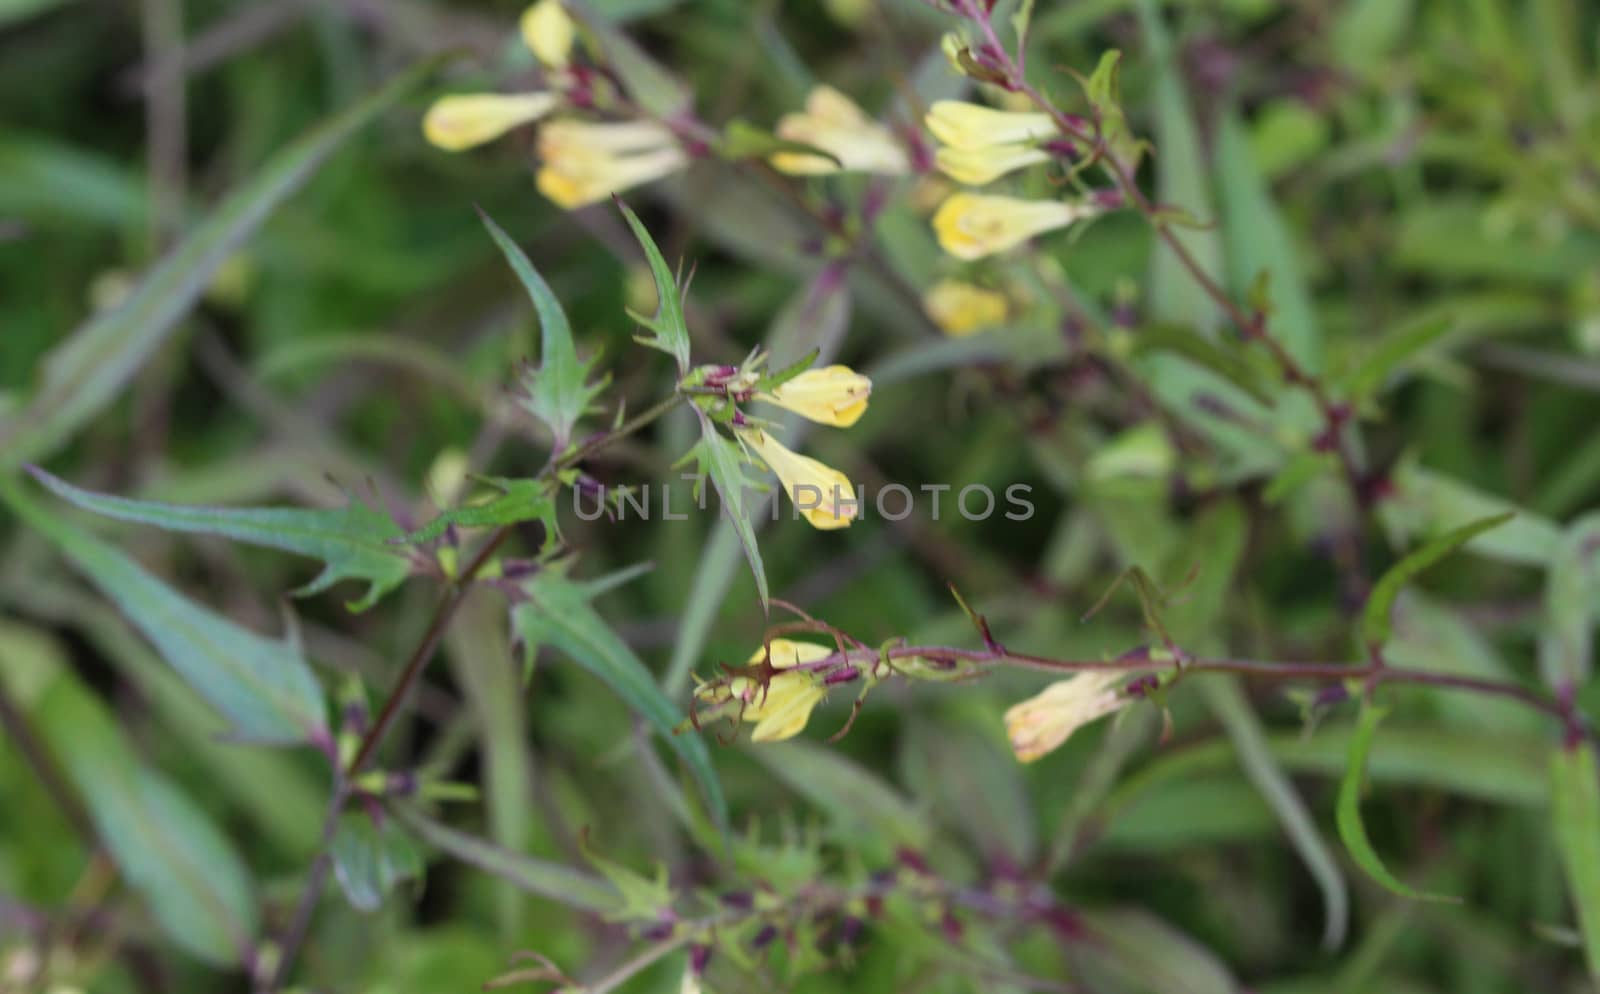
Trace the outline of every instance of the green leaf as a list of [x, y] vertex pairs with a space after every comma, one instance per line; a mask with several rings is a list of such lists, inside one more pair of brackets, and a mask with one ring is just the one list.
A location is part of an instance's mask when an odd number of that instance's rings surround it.
[[539, 520], [545, 525], [547, 542], [557, 534], [555, 499], [549, 482], [540, 478], [517, 479], [498, 477], [482, 477], [483, 482], [499, 489], [502, 494], [485, 502], [443, 511], [428, 523], [403, 537], [403, 541], [410, 544], [419, 544], [435, 540], [450, 527], [495, 527]]
[[1576, 907], [1590, 976], [1600, 983], [1600, 786], [1593, 747], [1586, 742], [1559, 750], [1551, 757], [1550, 768], [1553, 830], [1568, 888]]
[[1122, 53], [1114, 49], [1103, 53], [1095, 69], [1084, 83], [1086, 100], [1098, 125], [1100, 136], [1105, 143], [1113, 160], [1129, 171], [1136, 167], [1143, 146], [1131, 132], [1121, 101], [1119, 78]]
[[402, 881], [420, 878], [424, 871], [423, 861], [413, 839], [394, 818], [384, 817], [379, 825], [366, 812], [350, 812], [341, 816], [330, 848], [335, 876], [351, 905], [360, 911], [371, 912], [378, 910], [389, 893]]
[[1564, 533], [1548, 567], [1544, 602], [1545, 623], [1540, 635], [1540, 664], [1546, 682], [1553, 688], [1581, 688], [1588, 680], [1593, 666], [1593, 633], [1600, 611], [1600, 513], [1590, 513], [1577, 520]]
[[124, 878], [148, 905], [155, 919], [180, 949], [217, 966], [240, 965], [258, 933], [257, 905], [248, 871], [229, 841], [201, 809], [164, 776], [135, 762], [135, 752], [101, 704], [72, 678], [59, 679], [41, 698], [36, 718], [40, 729], [88, 808], [98, 834]]
[[578, 359], [569, 322], [562, 307], [547, 284], [517, 244], [481, 209], [478, 215], [530, 296], [541, 324], [540, 365], [525, 370], [522, 379], [524, 394], [518, 401], [526, 410], [549, 426], [555, 438], [555, 450], [564, 450], [571, 438], [573, 427], [579, 418], [591, 410], [595, 398], [609, 382], [609, 377], [591, 385], [586, 381], [598, 356], [584, 363]]
[[367, 594], [348, 606], [356, 612], [370, 607], [409, 576], [410, 562], [404, 552], [389, 543], [403, 534], [398, 526], [386, 515], [354, 499], [345, 508], [334, 510], [283, 508], [224, 508], [143, 501], [96, 493], [72, 485], [35, 466], [28, 470], [39, 483], [70, 503], [103, 516], [179, 532], [215, 535], [324, 560], [325, 568], [315, 579], [295, 592], [298, 597], [318, 593], [347, 578], [368, 581]]
[[432, 819], [411, 806], [397, 805], [389, 810], [421, 840], [448, 855], [525, 891], [577, 909], [602, 913], [614, 910], [618, 905], [618, 894], [606, 882], [567, 866], [537, 859], [503, 848]]
[[369, 96], [308, 133], [274, 156], [253, 178], [227, 198], [210, 217], [144, 276], [122, 305], [94, 316], [74, 331], [43, 360], [41, 376], [28, 401], [0, 425], [0, 468], [35, 460], [57, 449], [110, 402], [170, 335], [211, 282], [221, 265], [267, 218], [316, 172], [330, 154], [388, 107], [431, 75], [440, 60], [432, 59], [415, 66]]
[[1270, 405], [1271, 397], [1254, 368], [1237, 349], [1224, 348], [1188, 326], [1168, 323], [1157, 323], [1139, 329], [1132, 337], [1132, 354], [1136, 356], [1152, 353], [1172, 353], [1183, 357], [1223, 378], [1262, 404]]
[[1400, 369], [1441, 338], [1456, 328], [1457, 324], [1452, 315], [1435, 313], [1425, 315], [1386, 334], [1377, 347], [1343, 377], [1340, 385], [1347, 398], [1358, 404], [1378, 394], [1388, 380]]
[[1365, 706], [1350, 741], [1346, 770], [1340, 784], [1337, 802], [1337, 822], [1340, 835], [1352, 857], [1362, 869], [1378, 883], [1399, 896], [1419, 900], [1458, 903], [1460, 898], [1418, 891], [1401, 882], [1390, 873], [1372, 846], [1361, 817], [1360, 803], [1367, 759], [1376, 730], [1386, 711], [1374, 706]]
[[1429, 541], [1403, 558], [1383, 574], [1373, 588], [1363, 612], [1361, 631], [1365, 644], [1375, 650], [1380, 648], [1388, 641], [1391, 630], [1391, 614], [1395, 599], [1406, 583], [1456, 550], [1476, 536], [1509, 521], [1515, 514], [1509, 511], [1467, 524]]
[[1517, 517], [1504, 527], [1477, 536], [1466, 548], [1472, 553], [1505, 562], [1544, 568], [1555, 554], [1562, 533], [1554, 521], [1520, 507], [1503, 498], [1482, 492], [1452, 477], [1425, 468], [1408, 458], [1391, 474], [1396, 493], [1379, 504], [1379, 515], [1393, 543], [1398, 545], [1410, 538], [1435, 536], [1487, 516], [1514, 511]]
[[700, 419], [702, 437], [691, 452], [699, 464], [700, 472], [710, 478], [717, 491], [725, 517], [731, 525], [752, 571], [763, 608], [768, 605], [769, 593], [762, 559], [746, 499], [747, 490], [759, 487], [761, 483], [747, 473], [745, 456], [738, 444], [722, 435], [712, 421], [697, 409]]
[[682, 304], [681, 290], [654, 241], [634, 212], [618, 198], [617, 204], [644, 251], [654, 280], [657, 293], [657, 308], [653, 316], [647, 317], [630, 311], [631, 315], [654, 334], [647, 336], [639, 336], [635, 340], [672, 355], [677, 363], [680, 375], [687, 374], [690, 363], [690, 339]]
[[931, 824], [911, 803], [880, 777], [833, 750], [799, 741], [752, 744], [745, 752], [764, 766], [769, 773], [828, 814], [841, 838], [849, 838], [851, 846], [862, 847], [876, 834], [884, 856], [890, 855], [895, 847], [902, 845], [920, 848], [929, 843]]
[[542, 644], [553, 647], [606, 684], [667, 741], [700, 783], [702, 794], [720, 829], [727, 830], [726, 802], [704, 739], [696, 735], [674, 735], [674, 729], [685, 717], [657, 686], [647, 667], [611, 629], [589, 603], [591, 591], [548, 568], [520, 584], [525, 600], [512, 606], [512, 628], [530, 656]]
[[8, 481], [0, 481], [0, 497], [38, 534], [49, 541], [81, 573], [102, 591], [154, 646], [183, 679], [229, 721], [234, 738], [269, 744], [325, 743], [329, 740], [323, 694], [308, 665], [291, 645], [259, 636], [183, 596], [114, 548], [52, 516], [27, 499]]
[[1311, 294], [1296, 258], [1295, 241], [1277, 206], [1255, 160], [1247, 133], [1235, 114], [1228, 113], [1222, 119], [1216, 140], [1216, 169], [1222, 205], [1222, 225], [1232, 287], [1237, 298], [1244, 296], [1249, 286], [1264, 272], [1269, 280], [1272, 309], [1267, 331], [1307, 370], [1315, 373], [1322, 365], [1321, 337]]

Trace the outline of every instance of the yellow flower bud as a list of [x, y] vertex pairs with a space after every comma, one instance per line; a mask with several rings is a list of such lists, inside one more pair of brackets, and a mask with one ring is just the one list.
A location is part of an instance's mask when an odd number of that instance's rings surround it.
[[778, 137], [822, 149], [836, 158], [838, 163], [822, 156], [791, 152], [776, 153], [770, 160], [774, 168], [793, 175], [822, 175], [844, 171], [901, 174], [909, 170], [909, 159], [905, 151], [888, 130], [868, 117], [852, 100], [832, 87], [818, 86], [808, 94], [803, 113], [790, 113], [781, 118], [775, 131]]
[[769, 393], [758, 394], [756, 398], [794, 412], [813, 422], [838, 427], [848, 427], [854, 424], [866, 409], [871, 390], [871, 380], [843, 365], [834, 365], [828, 367], [808, 370], [782, 384]]
[[859, 513], [859, 503], [849, 479], [842, 473], [814, 459], [792, 452], [765, 432], [755, 428], [738, 429], [738, 437], [776, 474], [794, 506], [813, 527], [823, 530], [847, 527]]
[[1009, 145], [1053, 138], [1059, 134], [1051, 117], [1043, 112], [1003, 111], [964, 101], [942, 100], [934, 103], [923, 119], [929, 130], [942, 144], [959, 149], [976, 149], [999, 145]]
[[558, 120], [542, 127], [537, 147], [542, 164], [535, 181], [541, 193], [562, 208], [570, 210], [603, 200], [612, 194], [668, 175], [684, 167], [689, 160], [670, 129], [654, 122], [591, 123]]
[[1080, 219], [1095, 214], [1097, 210], [1089, 205], [1052, 201], [1038, 201], [961, 192], [950, 196], [933, 216], [933, 226], [941, 247], [948, 253], [963, 260], [972, 260], [1009, 249], [1040, 234], [1067, 226]]
[[972, 149], [961, 149], [947, 146], [937, 149], [935, 160], [940, 171], [956, 181], [973, 186], [985, 185], [1017, 169], [1049, 161], [1050, 155], [1037, 147], [1020, 144], [1011, 144]]
[[559, 0], [539, 0], [525, 10], [520, 20], [520, 30], [524, 42], [541, 64], [553, 70], [567, 67], [576, 35], [575, 24]]
[[923, 302], [924, 310], [939, 328], [952, 337], [964, 337], [981, 329], [1001, 324], [1007, 316], [1008, 300], [1003, 293], [956, 280], [941, 280], [924, 293]]
[[534, 92], [521, 94], [476, 94], [447, 96], [439, 99], [430, 107], [423, 120], [424, 135], [429, 143], [445, 151], [461, 151], [494, 140], [513, 128], [542, 118], [560, 103], [559, 95], [547, 92]]
[[1052, 684], [1039, 694], [1009, 708], [1004, 717], [1010, 743], [1018, 759], [1023, 762], [1035, 761], [1062, 745], [1077, 729], [1128, 705], [1132, 701], [1118, 687], [1123, 674], [1109, 670], [1090, 670]]

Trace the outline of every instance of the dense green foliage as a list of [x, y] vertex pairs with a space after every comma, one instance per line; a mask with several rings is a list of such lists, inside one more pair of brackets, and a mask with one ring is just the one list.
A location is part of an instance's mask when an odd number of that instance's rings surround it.
[[[0, 0], [0, 991], [468, 991], [486, 984], [578, 992], [1461, 992], [1593, 990], [1600, 977], [1600, 822], [1591, 677], [1600, 574], [1600, 13], [1582, 0], [897, 0], [575, 0], [543, 3], [350, 0], [327, 2]], [[836, 503], [790, 513], [839, 474], [868, 488], [856, 521]], [[964, 488], [1026, 492], [1029, 514], [966, 515]]]

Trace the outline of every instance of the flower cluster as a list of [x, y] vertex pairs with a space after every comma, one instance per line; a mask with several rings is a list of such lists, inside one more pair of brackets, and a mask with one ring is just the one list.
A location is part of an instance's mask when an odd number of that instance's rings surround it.
[[756, 742], [778, 741], [794, 737], [806, 726], [813, 709], [826, 698], [828, 677], [822, 673], [797, 667], [823, 660], [835, 653], [835, 647], [775, 638], [754, 653], [742, 669], [730, 679], [700, 683], [695, 692], [697, 720], [727, 717], [736, 722], [754, 722], [752, 740]]
[[[561, 111], [592, 109], [605, 102], [604, 77], [573, 62], [574, 50], [580, 31], [560, 0], [540, 0], [525, 11], [520, 22], [522, 40], [544, 68], [549, 88], [515, 94], [487, 93], [450, 95], [436, 100], [423, 119], [423, 132], [429, 143], [447, 151], [463, 151], [491, 141], [521, 126], [541, 121]], [[589, 120], [575, 116], [562, 116], [541, 125], [536, 147], [540, 164], [535, 183], [540, 192], [561, 208], [571, 210], [601, 201], [614, 194], [665, 177], [686, 167], [690, 157], [675, 131], [662, 123], [635, 117], [622, 120]]]
[[728, 422], [746, 455], [774, 472], [797, 510], [814, 527], [825, 530], [847, 527], [859, 514], [859, 503], [849, 479], [842, 473], [813, 458], [793, 452], [771, 435], [770, 426], [745, 414], [737, 405], [751, 399], [785, 409], [816, 423], [834, 427], [852, 427], [865, 411], [871, 392], [871, 380], [842, 364], [765, 376], [759, 371], [766, 357], [758, 352], [742, 367], [715, 366], [698, 368], [685, 382], [688, 387], [702, 398], [701, 404]]

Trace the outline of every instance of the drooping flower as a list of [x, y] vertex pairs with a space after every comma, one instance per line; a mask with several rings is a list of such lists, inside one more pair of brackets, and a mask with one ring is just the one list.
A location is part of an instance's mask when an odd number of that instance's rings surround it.
[[941, 280], [923, 294], [924, 310], [939, 328], [952, 337], [965, 337], [982, 329], [999, 325], [1007, 317], [1008, 301], [1003, 293], [956, 280]]
[[871, 390], [871, 380], [843, 365], [833, 365], [828, 367], [808, 370], [781, 384], [770, 392], [755, 395], [759, 399], [794, 412], [814, 422], [837, 427], [848, 427], [854, 424], [866, 409]]
[[1038, 147], [1024, 144], [1004, 144], [975, 149], [963, 149], [947, 146], [939, 148], [935, 154], [935, 164], [942, 173], [958, 182], [974, 186], [986, 185], [1013, 171], [1050, 161], [1051, 155]]
[[1009, 249], [1040, 234], [1064, 227], [1098, 212], [1098, 208], [1087, 204], [1019, 199], [1011, 197], [958, 192], [948, 198], [934, 215], [933, 226], [940, 245], [947, 253], [964, 260], [972, 260]]
[[1126, 706], [1132, 701], [1119, 686], [1124, 674], [1111, 670], [1088, 670], [1052, 684], [1038, 694], [1011, 707], [1004, 716], [1009, 741], [1019, 762], [1033, 762], [1060, 746], [1078, 729]]
[[559, 0], [539, 0], [526, 9], [520, 19], [520, 32], [527, 47], [544, 66], [551, 69], [564, 69], [568, 64], [576, 35], [575, 23]]
[[775, 671], [763, 686], [758, 680], [742, 676], [721, 682], [704, 684], [695, 691], [696, 698], [719, 716], [724, 714], [756, 725], [751, 736], [754, 742], [779, 741], [793, 737], [805, 727], [813, 710], [826, 697], [826, 685], [823, 676], [794, 667], [821, 660], [835, 653], [834, 647], [779, 638], [756, 650], [746, 665], [755, 665], [767, 657]]
[[829, 86], [818, 86], [808, 94], [803, 112], [786, 114], [779, 121], [774, 133], [780, 138], [809, 145], [829, 153], [837, 162], [823, 156], [797, 152], [780, 152], [771, 157], [771, 165], [780, 171], [795, 175], [822, 175], [840, 172], [905, 173], [909, 168], [909, 156], [886, 128], [871, 119], [844, 94]]
[[551, 112], [562, 100], [557, 94], [542, 91], [517, 94], [466, 94], [445, 96], [434, 102], [423, 119], [424, 135], [429, 143], [445, 151], [462, 151], [496, 139], [515, 127], [538, 120]]
[[925, 125], [942, 144], [958, 149], [971, 150], [1018, 144], [1055, 138], [1059, 133], [1049, 114], [1038, 112], [1003, 111], [964, 101], [942, 100], [934, 103], [924, 118]]
[[597, 123], [563, 120], [549, 123], [541, 129], [537, 148], [542, 164], [535, 181], [541, 193], [562, 208], [570, 210], [600, 201], [612, 194], [672, 174], [687, 165], [688, 158], [673, 132], [664, 125], [648, 121]]
[[737, 430], [738, 438], [773, 471], [796, 508], [813, 527], [824, 530], [846, 527], [859, 515], [859, 501], [849, 480], [844, 474], [816, 460], [791, 451], [760, 428], [746, 427]]

